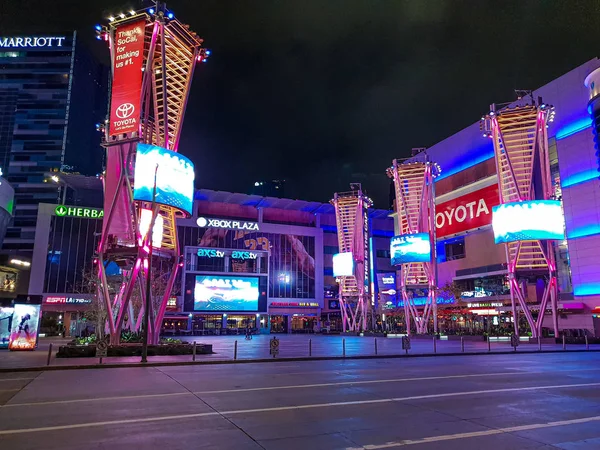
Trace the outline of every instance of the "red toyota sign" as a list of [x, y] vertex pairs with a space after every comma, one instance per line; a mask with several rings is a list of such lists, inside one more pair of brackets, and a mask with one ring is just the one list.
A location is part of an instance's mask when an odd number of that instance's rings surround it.
[[116, 28], [112, 45], [114, 46], [113, 76], [110, 118], [110, 137], [139, 130], [141, 95], [142, 69], [144, 41], [145, 19], [126, 24]]
[[474, 229], [490, 224], [492, 221], [492, 207], [500, 204], [497, 183], [484, 188], [436, 205], [436, 235], [437, 239]]

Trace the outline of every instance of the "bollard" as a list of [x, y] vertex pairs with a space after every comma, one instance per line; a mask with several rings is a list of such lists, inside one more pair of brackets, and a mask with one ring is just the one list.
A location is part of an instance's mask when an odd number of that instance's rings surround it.
[[343, 356], [345, 359], [346, 353], [345, 338], [343, 338]]
[[375, 351], [375, 355], [377, 355], [378, 354], [377, 339], [376, 337], [374, 341]]
[[589, 344], [588, 337], [589, 336], [585, 335], [585, 340], [586, 350], [589, 350]]
[[461, 351], [463, 354], [465, 350], [464, 343], [464, 337], [461, 336]]
[[562, 342], [563, 340], [562, 346], [563, 344], [563, 350], [566, 350], [566, 337], [563, 333], [562, 339], [563, 337]]
[[196, 345], [196, 341], [194, 341], [193, 344], [193, 349], [192, 347], [193, 352], [192, 353], [192, 361], [195, 361], [196, 359], [196, 350], [197, 352]]
[[312, 356], [312, 339], [309, 339], [309, 356]]
[[489, 336], [487, 338], [488, 348], [488, 352], [491, 352], [491, 342]]
[[238, 342], [239, 341], [235, 340], [234, 345], [234, 360], [238, 359], [237, 358], [237, 352]]
[[436, 342], [436, 337], [434, 334], [433, 339], [433, 353], [435, 354], [437, 352], [436, 345], [437, 345]]
[[537, 337], [538, 343], [538, 351], [542, 351], [541, 337], [539, 336]]
[[52, 350], [53, 344], [51, 343], [50, 342], [49, 347], [47, 360], [47, 364], [49, 367], [50, 363], [52, 354]]

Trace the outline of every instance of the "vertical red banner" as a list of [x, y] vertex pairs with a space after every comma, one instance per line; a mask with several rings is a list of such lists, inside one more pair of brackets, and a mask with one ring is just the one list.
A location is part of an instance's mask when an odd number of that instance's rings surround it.
[[110, 136], [132, 132], [138, 130], [140, 118], [142, 71], [144, 42], [144, 34], [146, 22], [143, 18], [135, 22], [125, 24], [116, 28], [113, 41], [114, 50], [113, 73], [110, 118]]

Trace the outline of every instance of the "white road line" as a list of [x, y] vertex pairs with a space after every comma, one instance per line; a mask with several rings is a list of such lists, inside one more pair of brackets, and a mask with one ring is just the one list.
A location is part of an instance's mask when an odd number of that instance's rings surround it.
[[433, 436], [415, 440], [405, 440], [394, 442], [390, 442], [379, 445], [367, 445], [356, 448], [349, 448], [346, 450], [375, 450], [399, 447], [403, 446], [445, 441], [451, 440], [464, 439], [475, 437], [486, 436], [508, 433], [540, 429], [561, 426], [585, 423], [596, 421], [600, 421], [600, 416], [593, 416], [584, 418], [551, 422], [526, 425], [487, 430], [475, 432], [463, 433], [448, 435]]
[[580, 387], [600, 386], [600, 383], [586, 383], [582, 384], [573, 384], [499, 389], [455, 392], [451, 393], [423, 395], [417, 396], [376, 399], [301, 405], [251, 409], [227, 411], [216, 411], [212, 412], [188, 414], [130, 419], [123, 419], [111, 421], [93, 422], [52, 426], [46, 427], [5, 430], [0, 430], [0, 436], [7, 435], [84, 428], [137, 423], [158, 422], [213, 416], [225, 416], [298, 410], [332, 407], [375, 404], [449, 397], [509, 392], [573, 388]]
[[24, 378], [0, 378], [0, 382], [11, 381], [32, 380], [36, 379], [34, 378], [36, 377], [26, 378], [22, 377]]
[[[377, 380], [365, 380], [297, 385], [272, 386], [251, 388], [246, 388], [219, 390], [199, 391], [192, 392], [193, 395], [203, 395], [280, 390], [306, 389], [324, 387], [362, 385], [392, 383], [436, 380], [447, 379], [474, 378], [505, 376], [520, 376], [534, 374], [546, 373], [545, 371], [533, 372], [507, 372], [453, 375], [437, 376], [413, 378], [404, 378]], [[178, 393], [166, 393], [123, 396], [101, 397], [82, 399], [61, 400], [41, 402], [11, 403], [10, 404], [0, 405], [0, 409], [5, 408], [62, 404], [82, 403], [104, 401], [125, 400], [177, 396], [186, 395], [191, 394], [188, 392], [182, 392]], [[583, 369], [577, 370], [554, 371], [557, 372], [600, 371], [600, 369]]]
[[176, 396], [193, 395], [193, 393], [186, 391], [185, 392], [171, 393], [148, 394], [140, 395], [120, 396], [91, 398], [83, 399], [61, 400], [41, 402], [37, 402], [19, 403], [0, 405], [0, 409], [4, 408], [28, 406], [46, 405], [63, 404], [76, 403], [102, 401], [125, 400], [167, 397]]

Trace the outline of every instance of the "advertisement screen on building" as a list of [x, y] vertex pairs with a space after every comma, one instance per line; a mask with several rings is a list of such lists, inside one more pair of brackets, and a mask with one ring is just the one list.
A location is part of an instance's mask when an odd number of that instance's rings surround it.
[[438, 204], [436, 204], [436, 237], [437, 239], [479, 228], [488, 225], [492, 224], [492, 208], [499, 204], [498, 185], [494, 184], [484, 188]]
[[[252, 253], [259, 252], [268, 252], [268, 264], [261, 265], [261, 270], [269, 273], [269, 298], [302, 299], [315, 299], [315, 237], [299, 235], [248, 231], [217, 228], [196, 228], [190, 233], [186, 233], [182, 236], [183, 245], [196, 246], [206, 249], [216, 249], [214, 253], [208, 253], [202, 252], [203, 257], [198, 258], [207, 261], [213, 261], [224, 260], [217, 255], [227, 256], [225, 249], [248, 251]], [[248, 273], [256, 273], [252, 270], [256, 265], [257, 259], [236, 259], [230, 258], [231, 272]]]
[[428, 233], [416, 233], [414, 234], [409, 234], [396, 236], [392, 238], [390, 242], [391, 264], [395, 266], [400, 264], [420, 262], [429, 262], [431, 257], [431, 247]]
[[531, 201], [516, 202], [500, 205], [493, 208], [493, 227], [495, 243], [504, 243], [517, 241], [545, 239], [558, 240], [564, 239], [564, 217], [560, 201], [548, 200], [535, 200]]
[[156, 167], [159, 166], [156, 175], [156, 203], [172, 206], [186, 212], [191, 215], [192, 213], [195, 174], [194, 165], [189, 159], [175, 152], [157, 146], [146, 144], [138, 144], [134, 172], [134, 200], [152, 202]]
[[196, 277], [194, 291], [194, 311], [236, 311], [241, 312], [243, 311], [254, 312], [258, 311], [259, 303], [259, 299], [261, 295], [259, 287], [259, 277], [225, 276], [214, 276], [198, 275]]
[[350, 276], [354, 275], [354, 263], [353, 256], [352, 252], [345, 252], [343, 253], [338, 253], [333, 255], [333, 276], [336, 277], [346, 276]]
[[141, 91], [145, 25], [147, 21], [143, 19], [134, 22], [123, 24], [115, 29], [112, 45], [114, 49], [112, 91], [110, 109], [110, 136], [138, 131], [140, 119]]
[[40, 313], [40, 305], [20, 304], [15, 304], [9, 341], [9, 350], [34, 350], [37, 342], [37, 336]]
[[0, 348], [8, 348], [13, 315], [14, 311], [14, 308], [8, 307], [0, 307]]

